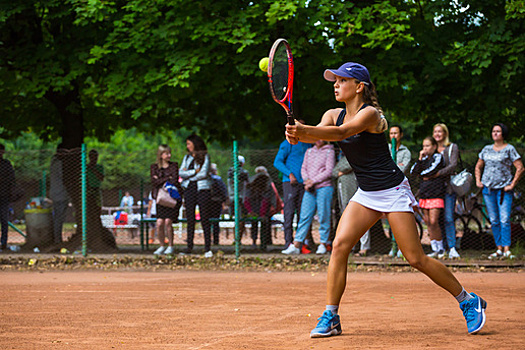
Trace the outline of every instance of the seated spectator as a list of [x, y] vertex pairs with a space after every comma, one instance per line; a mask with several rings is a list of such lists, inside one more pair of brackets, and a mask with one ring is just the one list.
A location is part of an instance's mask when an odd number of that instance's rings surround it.
[[[245, 200], [245, 206], [248, 216], [256, 218], [261, 222], [261, 231], [260, 246], [261, 250], [265, 251], [268, 245], [272, 245], [271, 232], [271, 206], [275, 207], [277, 200], [272, 186], [272, 182], [269, 174], [267, 170], [264, 166], [260, 166], [255, 169], [255, 174], [251, 177], [247, 186], [247, 194]], [[255, 247], [256, 245], [258, 234], [258, 221], [253, 221], [251, 229], [253, 244]]]
[[130, 214], [133, 212], [132, 208], [134, 204], [134, 198], [130, 195], [129, 191], [126, 191], [124, 196], [122, 198], [120, 203], [120, 207], [125, 211]]

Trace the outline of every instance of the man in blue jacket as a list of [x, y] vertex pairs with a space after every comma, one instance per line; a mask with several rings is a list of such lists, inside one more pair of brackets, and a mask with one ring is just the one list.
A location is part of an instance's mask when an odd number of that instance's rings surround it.
[[283, 182], [284, 222], [285, 250], [293, 241], [293, 220], [296, 211], [299, 219], [302, 199], [304, 192], [303, 180], [301, 176], [301, 168], [306, 150], [312, 146], [306, 143], [300, 142], [296, 145], [292, 145], [285, 139], [280, 145], [279, 150], [274, 161], [274, 167], [283, 174]]

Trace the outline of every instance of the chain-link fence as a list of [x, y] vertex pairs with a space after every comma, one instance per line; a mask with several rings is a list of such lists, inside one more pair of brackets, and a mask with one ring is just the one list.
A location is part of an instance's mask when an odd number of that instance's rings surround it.
[[[157, 166], [156, 149], [138, 153], [120, 153], [90, 149], [9, 151], [3, 155], [0, 186], [0, 208], [2, 212], [2, 250], [12, 252], [57, 252], [98, 253], [129, 252], [167, 254], [215, 254], [220, 250], [226, 253], [270, 252], [279, 254], [291, 244], [298, 247], [300, 253], [322, 254], [330, 250], [340, 215], [357, 186], [352, 171], [335, 145], [291, 147], [283, 143], [280, 149], [256, 150], [252, 149], [226, 150], [209, 149], [209, 156], [184, 164], [183, 159], [170, 159], [177, 164], [178, 179], [172, 179], [183, 198], [176, 206], [156, 205], [160, 188], [166, 184], [162, 177], [155, 179], [153, 168]], [[417, 227], [426, 252], [449, 252], [453, 246], [461, 256], [486, 257], [496, 249], [496, 245], [484, 196], [474, 183], [464, 196], [453, 195], [448, 186], [449, 179], [423, 172], [432, 164], [427, 164], [410, 172], [419, 150], [412, 150], [412, 158], [405, 172], [417, 201], [430, 208], [416, 210]], [[502, 217], [498, 235], [510, 226], [513, 253], [522, 256], [525, 239], [523, 180], [513, 192], [497, 198], [502, 202], [512, 199], [510, 225]], [[399, 256], [387, 220], [382, 219], [369, 231], [368, 240], [364, 239], [354, 247], [354, 254]], [[456, 172], [466, 169], [473, 175], [479, 150], [461, 150], [463, 168], [458, 165]], [[159, 174], [169, 177], [163, 170]]]

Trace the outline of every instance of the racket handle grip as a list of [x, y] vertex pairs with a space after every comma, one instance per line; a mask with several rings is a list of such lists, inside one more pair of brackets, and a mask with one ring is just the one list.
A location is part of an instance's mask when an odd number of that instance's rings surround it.
[[291, 111], [287, 111], [287, 116], [288, 124], [291, 125], [295, 125], [295, 122], [294, 117]]

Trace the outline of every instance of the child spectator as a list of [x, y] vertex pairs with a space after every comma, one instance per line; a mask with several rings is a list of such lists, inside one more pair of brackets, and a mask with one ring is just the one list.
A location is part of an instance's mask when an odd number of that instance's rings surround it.
[[432, 252], [427, 256], [432, 257], [444, 258], [445, 254], [441, 232], [439, 225], [439, 216], [440, 212], [444, 207], [445, 185], [445, 179], [436, 175], [445, 165], [443, 155], [437, 151], [438, 145], [436, 141], [433, 137], [429, 136], [423, 140], [423, 149], [419, 152], [419, 157], [416, 161], [411, 170], [411, 174], [419, 175], [422, 179], [420, 186], [420, 194], [419, 207], [423, 210], [424, 220], [427, 225], [431, 241]]

